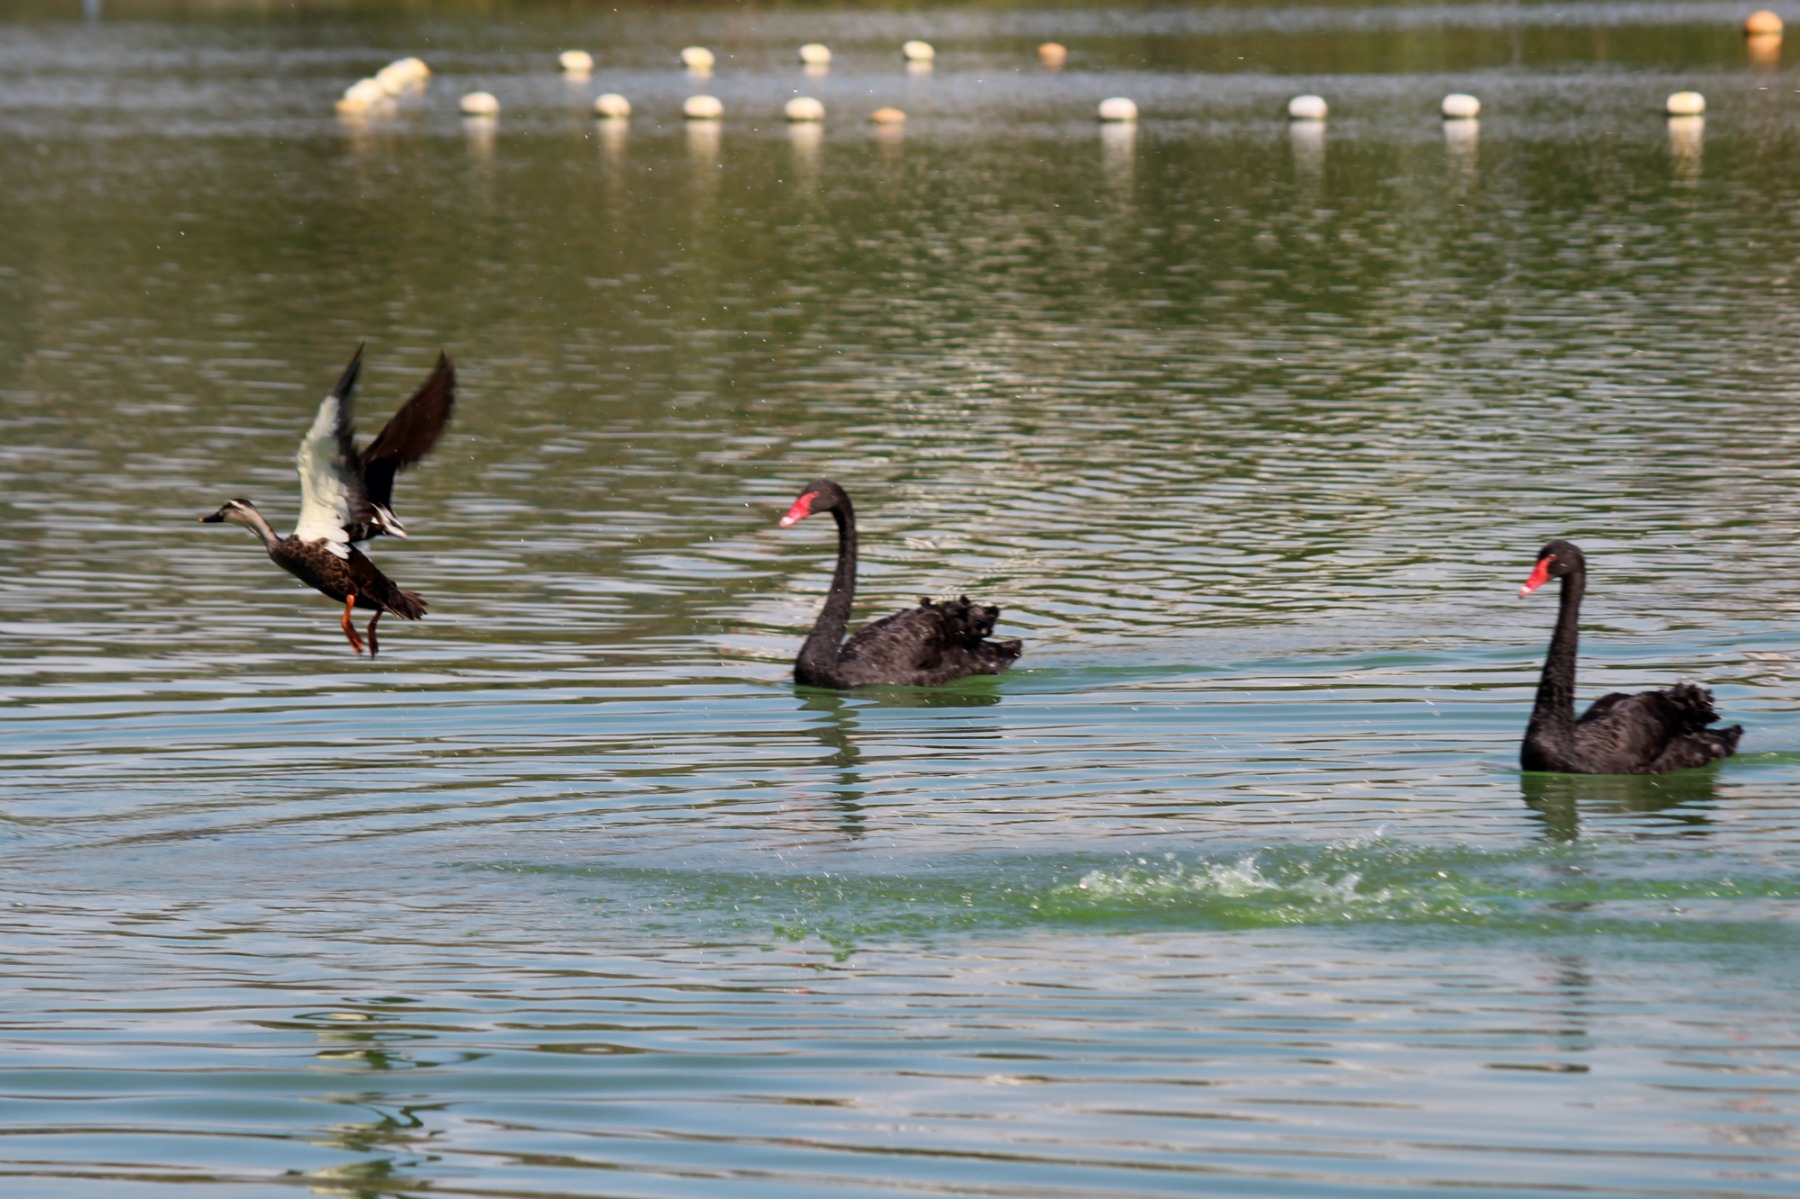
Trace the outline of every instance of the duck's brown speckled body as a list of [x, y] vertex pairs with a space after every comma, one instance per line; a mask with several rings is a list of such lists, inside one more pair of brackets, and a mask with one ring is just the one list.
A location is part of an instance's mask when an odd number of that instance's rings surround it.
[[326, 400], [295, 457], [303, 491], [301, 516], [294, 534], [281, 538], [249, 500], [233, 498], [202, 522], [239, 524], [258, 536], [273, 562], [311, 587], [344, 604], [341, 625], [352, 647], [360, 653], [364, 647], [350, 619], [357, 607], [374, 613], [366, 629], [370, 656], [379, 652], [375, 626], [385, 612], [411, 621], [422, 618], [428, 607], [417, 593], [401, 589], [363, 553], [360, 546], [379, 534], [407, 535], [390, 504], [396, 471], [422, 458], [446, 426], [454, 401], [454, 368], [443, 354], [430, 377], [362, 452], [355, 450], [351, 422], [352, 399], [362, 355], [361, 346]]

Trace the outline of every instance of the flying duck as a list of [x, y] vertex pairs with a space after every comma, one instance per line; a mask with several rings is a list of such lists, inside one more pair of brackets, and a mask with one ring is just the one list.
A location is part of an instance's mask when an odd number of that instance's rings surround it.
[[450, 359], [443, 353], [429, 377], [360, 453], [355, 448], [352, 427], [353, 396], [364, 350], [360, 344], [336, 385], [321, 404], [313, 424], [301, 442], [295, 459], [302, 490], [301, 512], [294, 533], [280, 538], [249, 499], [231, 498], [215, 513], [198, 519], [203, 523], [231, 523], [248, 529], [261, 539], [271, 560], [298, 579], [344, 605], [341, 624], [351, 647], [360, 654], [365, 646], [351, 622], [354, 608], [374, 611], [366, 628], [369, 655], [379, 653], [375, 626], [385, 612], [410, 621], [423, 618], [427, 604], [417, 593], [400, 589], [361, 550], [370, 539], [383, 534], [406, 537], [406, 531], [391, 507], [396, 472], [420, 460], [438, 440], [450, 417], [455, 395], [455, 373]]

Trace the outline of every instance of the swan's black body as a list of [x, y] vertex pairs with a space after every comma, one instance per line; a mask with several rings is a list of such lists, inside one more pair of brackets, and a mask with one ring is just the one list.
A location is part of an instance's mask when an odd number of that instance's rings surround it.
[[1585, 590], [1585, 560], [1580, 548], [1563, 540], [1545, 545], [1533, 574], [1520, 591], [1525, 596], [1552, 577], [1562, 579], [1559, 615], [1541, 677], [1533, 712], [1521, 747], [1520, 763], [1524, 770], [1590, 774], [1654, 774], [1703, 765], [1732, 755], [1742, 734], [1742, 727], [1708, 728], [1718, 720], [1709, 690], [1686, 683], [1665, 690], [1605, 694], [1578, 718], [1573, 713], [1580, 602]]
[[391, 507], [395, 474], [427, 453], [445, 429], [454, 403], [455, 379], [452, 363], [442, 353], [433, 372], [363, 451], [356, 451], [352, 427], [353, 398], [363, 352], [360, 346], [322, 405], [295, 458], [302, 485], [302, 512], [294, 533], [281, 538], [248, 500], [234, 498], [201, 522], [238, 524], [259, 536], [271, 560], [301, 581], [345, 605], [340, 623], [351, 646], [359, 653], [365, 648], [350, 621], [355, 608], [375, 612], [366, 629], [371, 657], [380, 649], [375, 628], [384, 612], [409, 620], [422, 619], [428, 607], [417, 593], [401, 589], [360, 550], [363, 543], [382, 534], [407, 535]]
[[988, 642], [1001, 609], [972, 603], [964, 596], [955, 601], [937, 603], [923, 598], [918, 606], [872, 622], [844, 641], [855, 590], [856, 538], [854, 512], [848, 495], [834, 481], [820, 480], [808, 485], [780, 523], [784, 528], [817, 511], [832, 511], [839, 532], [839, 555], [828, 598], [795, 663], [795, 680], [804, 685], [843, 689], [874, 685], [933, 686], [972, 674], [998, 674], [1020, 656], [1020, 641]]

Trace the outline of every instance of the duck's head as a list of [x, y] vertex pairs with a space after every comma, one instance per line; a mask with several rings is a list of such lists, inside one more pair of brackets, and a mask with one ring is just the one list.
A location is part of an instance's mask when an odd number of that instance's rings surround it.
[[253, 503], [247, 499], [235, 498], [228, 501], [215, 513], [199, 518], [199, 523], [229, 523], [255, 530], [259, 524], [266, 524]]
[[806, 486], [788, 511], [779, 522], [779, 527], [786, 528], [815, 513], [834, 509], [847, 502], [847, 495], [837, 483], [828, 479], [818, 479]]
[[1567, 541], [1557, 540], [1545, 545], [1539, 553], [1536, 567], [1519, 592], [1522, 599], [1551, 579], [1561, 578], [1585, 570], [1585, 559], [1579, 547]]

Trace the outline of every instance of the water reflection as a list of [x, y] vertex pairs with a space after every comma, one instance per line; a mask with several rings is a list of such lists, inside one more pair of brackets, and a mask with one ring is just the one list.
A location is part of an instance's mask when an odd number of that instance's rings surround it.
[[861, 839], [865, 832], [864, 799], [867, 790], [861, 772], [861, 753], [856, 736], [860, 724], [856, 712], [858, 704], [837, 693], [800, 689], [801, 710], [818, 715], [808, 724], [827, 753], [826, 763], [837, 777], [828, 790], [839, 815], [840, 832], [849, 840]]
[[1769, 68], [1778, 67], [1780, 63], [1782, 42], [1782, 33], [1761, 33], [1746, 35], [1745, 42], [1748, 60], [1753, 66]]
[[1669, 117], [1667, 123], [1668, 142], [1675, 175], [1680, 180], [1695, 180], [1701, 175], [1705, 117], [1696, 115]]
[[630, 134], [630, 121], [623, 119], [604, 119], [593, 122], [596, 128], [595, 136], [603, 165], [608, 169], [608, 173], [616, 176], [624, 170], [626, 163], [625, 154]]
[[685, 123], [685, 132], [689, 161], [698, 174], [709, 176], [716, 175], [722, 139], [721, 122], [716, 120], [690, 120]]
[[1581, 775], [1522, 772], [1520, 776], [1521, 798], [1542, 823], [1547, 839], [1569, 843], [1580, 838], [1582, 811], [1590, 815], [1661, 814], [1664, 822], [1704, 835], [1713, 823], [1709, 810], [1716, 806], [1718, 773], [1716, 768], [1657, 775]]
[[817, 191], [819, 186], [820, 151], [822, 146], [824, 133], [822, 123], [814, 121], [790, 122], [788, 126], [788, 138], [793, 151], [794, 181], [809, 194]]
[[1475, 180], [1478, 166], [1479, 120], [1468, 118], [1442, 121], [1446, 158], [1452, 179], [1456, 184], [1465, 186]]
[[1322, 183], [1326, 151], [1326, 123], [1322, 121], [1291, 121], [1287, 127], [1296, 174], [1302, 185], [1316, 189]]
[[468, 149], [473, 160], [483, 166], [491, 164], [497, 138], [498, 118], [487, 115], [472, 115], [462, 117], [462, 124]]
[[1135, 122], [1102, 122], [1099, 126], [1102, 171], [1110, 186], [1129, 192], [1135, 179], [1137, 130]]

